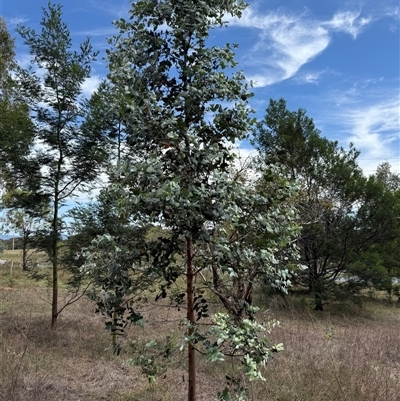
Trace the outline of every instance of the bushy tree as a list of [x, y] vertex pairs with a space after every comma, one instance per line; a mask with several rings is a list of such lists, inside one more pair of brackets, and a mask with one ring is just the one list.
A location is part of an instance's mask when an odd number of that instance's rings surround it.
[[365, 203], [369, 201], [366, 189], [366, 181], [357, 163], [358, 151], [351, 145], [347, 151], [335, 142], [323, 137], [305, 110], [291, 111], [287, 110], [285, 100], [281, 99], [277, 101], [271, 100], [264, 119], [258, 123], [254, 135], [254, 143], [258, 149], [264, 166], [278, 163], [289, 179], [294, 180], [300, 189], [293, 201], [299, 212], [302, 228], [298, 243], [301, 253], [301, 262], [308, 268], [303, 272], [298, 274], [297, 280], [315, 296], [315, 310], [323, 310], [323, 304], [332, 299], [348, 296], [358, 290], [358, 286], [338, 285], [338, 279], [359, 256], [360, 252], [364, 251], [373, 243], [373, 239], [379, 230], [378, 221], [371, 215], [362, 217]]
[[[252, 183], [246, 184], [231, 172], [235, 157], [230, 144], [247, 137], [251, 123], [247, 101], [251, 96], [242, 73], [235, 70], [234, 54], [231, 45], [207, 47], [206, 42], [211, 28], [225, 26], [226, 14], [239, 16], [246, 5], [241, 1], [219, 1], [145, 0], [132, 3], [129, 21], [122, 19], [115, 23], [121, 34], [111, 40], [112, 49], [108, 52], [111, 84], [123, 95], [126, 111], [123, 115], [130, 152], [123, 160], [115, 176], [113, 190], [121, 213], [142, 225], [152, 224], [166, 230], [168, 234], [148, 241], [135, 264], [130, 264], [131, 270], [153, 272], [160, 280], [160, 297], [166, 297], [172, 285], [181, 276], [187, 285], [179, 299], [185, 299], [187, 308], [185, 341], [188, 347], [189, 401], [195, 400], [196, 388], [195, 348], [203, 344], [211, 360], [223, 359], [225, 351], [233, 355], [241, 356], [249, 379], [260, 378], [259, 367], [265, 363], [272, 347], [261, 337], [263, 326], [256, 322], [251, 300], [253, 286], [261, 276], [266, 276], [278, 287], [284, 288], [289, 282], [283, 270], [276, 270], [278, 249], [288, 246], [296, 229], [293, 210], [280, 207], [279, 199], [289, 196], [292, 189], [282, 177], [283, 184], [277, 193], [261, 194], [256, 192]], [[221, 301], [227, 312], [213, 316], [214, 326], [208, 334], [200, 330], [199, 322], [207, 315], [207, 301], [200, 291], [208, 287]], [[85, 268], [89, 273], [103, 265], [101, 256], [93, 249], [96, 262], [89, 256]], [[263, 209], [265, 213], [253, 212], [256, 204]], [[257, 236], [263, 237], [264, 241], [250, 241]], [[118, 112], [120, 102], [113, 105]], [[220, 397], [228, 397], [226, 392]]]

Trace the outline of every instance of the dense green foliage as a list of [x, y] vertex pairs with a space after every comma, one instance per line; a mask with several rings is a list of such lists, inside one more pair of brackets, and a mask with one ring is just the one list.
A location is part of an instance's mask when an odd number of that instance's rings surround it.
[[378, 166], [376, 173], [369, 177], [366, 187], [366, 201], [360, 208], [360, 229], [371, 233], [371, 225], [373, 228], [371, 236], [370, 246], [361, 252], [348, 270], [348, 274], [364, 288], [375, 289], [386, 291], [390, 300], [393, 294], [400, 295], [398, 281], [400, 277], [400, 219], [400, 175], [391, 172], [389, 163], [385, 162]]
[[351, 143], [349, 150], [339, 147], [337, 142], [328, 140], [320, 135], [320, 131], [316, 129], [313, 120], [306, 115], [306, 111], [301, 109], [294, 112], [287, 110], [285, 100], [275, 101], [271, 100], [264, 119], [258, 123], [254, 135], [254, 143], [259, 150], [261, 163], [260, 167], [278, 164], [289, 179], [293, 180], [300, 188], [293, 202], [299, 213], [302, 230], [297, 242], [301, 252], [301, 263], [308, 268], [296, 276], [296, 283], [306, 287], [315, 298], [315, 310], [323, 310], [324, 304], [333, 300], [342, 300], [357, 294], [367, 284], [359, 280], [359, 274], [352, 278], [349, 273], [356, 273], [356, 268], [377, 243], [386, 243], [384, 237], [388, 235], [396, 218], [393, 195], [373, 177], [368, 180], [364, 177], [357, 161], [359, 153]]

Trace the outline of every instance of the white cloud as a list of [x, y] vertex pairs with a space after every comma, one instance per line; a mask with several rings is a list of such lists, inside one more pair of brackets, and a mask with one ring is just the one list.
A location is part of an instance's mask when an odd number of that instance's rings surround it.
[[248, 75], [247, 78], [250, 82], [251, 80], [254, 88], [260, 87], [264, 87], [272, 84], [278, 81], [278, 74], [275, 74], [273, 70], [271, 69], [268, 74], [260, 75]]
[[101, 76], [95, 75], [91, 77], [87, 79], [86, 79], [82, 86], [82, 92], [85, 97], [90, 97], [93, 93], [96, 89], [97, 90], [102, 80]]
[[295, 75], [299, 70], [301, 66], [309, 62], [324, 50], [329, 45], [330, 39], [326, 30], [321, 27], [314, 29], [306, 24], [298, 23], [294, 25], [283, 25], [277, 26], [270, 31], [270, 36], [273, 41], [273, 46], [274, 52], [273, 56], [274, 64], [281, 69], [283, 73], [281, 77], [283, 81]]
[[331, 20], [321, 24], [331, 30], [348, 33], [355, 39], [361, 32], [365, 26], [372, 22], [372, 17], [361, 17], [361, 12], [349, 11], [343, 11], [335, 14]]
[[231, 147], [231, 152], [237, 156], [234, 162], [234, 169], [236, 173], [240, 173], [243, 177], [245, 177], [249, 180], [253, 180], [258, 177], [258, 173], [254, 169], [252, 165], [259, 152], [252, 147], [248, 148], [249, 144], [243, 143], [243, 141], [236, 141], [235, 145]]
[[[342, 32], [350, 35], [355, 39], [367, 25], [372, 22], [372, 18], [362, 16], [360, 11], [339, 11], [329, 20], [319, 20], [309, 17], [308, 13], [294, 14], [281, 9], [263, 14], [255, 8], [247, 8], [240, 19], [227, 17], [230, 24], [245, 28], [257, 29], [260, 38], [246, 57], [244, 63], [248, 65], [249, 77], [256, 82], [255, 87], [267, 86], [293, 77], [298, 73], [302, 66], [308, 63], [323, 52], [330, 44], [335, 33]], [[316, 79], [310, 76], [303, 82], [315, 83]], [[253, 67], [257, 65], [257, 72], [252, 72]]]
[[369, 106], [351, 109], [343, 114], [348, 122], [351, 134], [349, 140], [357, 143], [361, 147], [368, 152], [371, 157], [380, 157], [385, 155], [393, 154], [393, 149], [392, 145], [399, 140], [399, 123], [400, 109], [399, 98], [385, 101]]
[[246, 163], [253, 158], [259, 153], [253, 148], [244, 147], [239, 144], [236, 149], [233, 149], [233, 151], [238, 157], [241, 161], [241, 163]]

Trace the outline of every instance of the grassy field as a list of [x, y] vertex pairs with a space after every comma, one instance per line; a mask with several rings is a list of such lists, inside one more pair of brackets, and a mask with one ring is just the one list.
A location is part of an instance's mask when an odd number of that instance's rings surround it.
[[[51, 331], [49, 295], [46, 283], [37, 283], [30, 280], [17, 267], [18, 263], [16, 258], [11, 278], [10, 263], [0, 265], [0, 401], [7, 401], [170, 401], [186, 400], [187, 375], [185, 370], [186, 355], [178, 351], [173, 354], [167, 370], [163, 365], [162, 348], [149, 348], [144, 345], [154, 337], [161, 345], [167, 341], [178, 348], [180, 344], [178, 322], [184, 312], [166, 308], [161, 304], [149, 305], [143, 312], [152, 323], [142, 328], [135, 326], [128, 328], [124, 337], [120, 339], [123, 349], [119, 356], [114, 355], [110, 346], [110, 334], [104, 328], [104, 318], [94, 314], [94, 306], [85, 298], [66, 309], [60, 316], [57, 329]], [[270, 298], [267, 307], [282, 324], [272, 332], [272, 342], [284, 342], [285, 350], [269, 362], [264, 373], [266, 382], [251, 382], [249, 389], [249, 400], [294, 401], [397, 401], [400, 393], [400, 309], [381, 300], [366, 299], [363, 308], [332, 306], [322, 313], [313, 311], [297, 298], [291, 298], [286, 306], [277, 298]], [[208, 364], [199, 355], [198, 372], [199, 378], [198, 401], [215, 400], [216, 391], [224, 387], [225, 375], [235, 371], [236, 365], [229, 363]], [[159, 374], [155, 381], [149, 381], [139, 366], [149, 369], [158, 368]], [[156, 362], [154, 366], [140, 356], [143, 349], [150, 351]]]

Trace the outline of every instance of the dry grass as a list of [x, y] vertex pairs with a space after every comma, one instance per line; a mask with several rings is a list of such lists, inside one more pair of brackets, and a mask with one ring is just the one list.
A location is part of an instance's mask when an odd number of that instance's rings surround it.
[[21, 262], [22, 256], [22, 250], [18, 249], [14, 250], [6, 250], [0, 254], [0, 259], [7, 261], [13, 261], [19, 263]]
[[337, 400], [344, 401], [395, 401], [399, 399], [400, 387], [400, 310], [394, 307], [374, 302], [367, 303], [361, 311], [342, 311], [339, 307], [321, 314], [310, 310], [299, 314], [299, 309], [280, 313], [281, 327], [273, 332], [273, 337], [285, 344], [285, 351], [272, 362], [266, 372], [266, 382], [262, 393], [255, 393], [253, 400], [300, 401], [312, 400], [325, 401]]
[[[138, 358], [149, 339], [156, 338], [161, 346], [152, 350], [157, 366], [163, 365], [162, 346], [168, 335], [172, 346], [180, 346], [178, 323], [184, 312], [169, 309], [159, 305], [149, 306], [143, 311], [150, 323], [143, 329], [136, 327], [129, 328], [122, 342], [123, 351], [119, 356], [113, 355], [110, 345], [110, 334], [104, 330], [104, 319], [94, 314], [94, 306], [85, 298], [65, 310], [60, 317], [57, 330], [50, 330], [50, 305], [43, 300], [47, 297], [46, 287], [28, 280], [23, 273], [14, 270], [10, 286], [9, 265], [1, 265], [0, 273], [0, 401], [100, 401], [174, 401], [185, 400], [187, 380], [185, 354], [175, 352], [166, 371], [160, 369], [160, 376], [151, 384], [139, 367]], [[316, 313], [297, 303], [286, 308], [277, 301], [269, 306], [276, 318], [281, 321], [281, 326], [272, 333], [272, 341], [285, 343], [285, 351], [277, 355], [268, 365], [265, 371], [266, 382], [250, 383], [249, 394], [251, 400], [290, 401], [397, 401], [400, 393], [400, 309], [372, 299], [361, 309], [332, 308], [323, 313]], [[214, 400], [216, 391], [224, 387], [224, 375], [237, 371], [234, 364], [208, 364], [199, 355], [198, 372], [199, 376], [198, 401]]]

